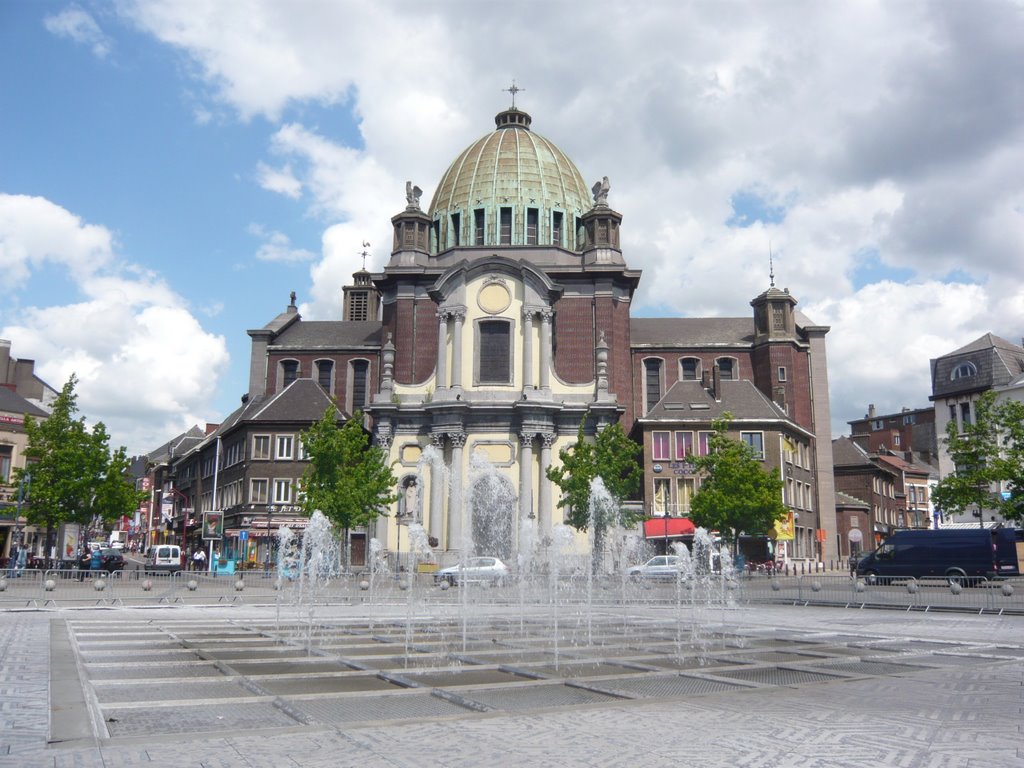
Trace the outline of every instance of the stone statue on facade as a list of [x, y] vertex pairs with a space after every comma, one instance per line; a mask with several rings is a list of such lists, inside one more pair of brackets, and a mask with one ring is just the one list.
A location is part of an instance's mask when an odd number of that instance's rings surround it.
[[407, 181], [406, 186], [407, 207], [417, 209], [420, 207], [420, 199], [423, 191], [417, 186], [413, 185], [412, 181]]
[[610, 189], [610, 185], [608, 177], [604, 176], [601, 181], [595, 183], [592, 190], [595, 205], [602, 206], [607, 206], [607, 200]]

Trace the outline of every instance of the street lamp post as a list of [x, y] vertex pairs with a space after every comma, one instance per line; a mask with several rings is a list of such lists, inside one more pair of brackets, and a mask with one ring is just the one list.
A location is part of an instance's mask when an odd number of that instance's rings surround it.
[[271, 521], [272, 515], [275, 510], [275, 505], [271, 504], [266, 504], [267, 516], [266, 539], [266, 550], [264, 564], [264, 569], [265, 573], [269, 573], [271, 568], [271, 554], [272, 544]]

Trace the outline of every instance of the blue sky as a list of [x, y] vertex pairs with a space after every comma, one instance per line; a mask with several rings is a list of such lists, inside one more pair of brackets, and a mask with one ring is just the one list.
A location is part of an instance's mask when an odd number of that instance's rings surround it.
[[[0, 334], [56, 388], [75, 372], [84, 415], [106, 422], [116, 442], [143, 453], [194, 423], [216, 422], [236, 406], [247, 385], [249, 330], [280, 313], [295, 289], [305, 318], [339, 317], [342, 286], [361, 262], [362, 241], [370, 241], [369, 268], [380, 268], [389, 256], [389, 217], [403, 208], [406, 179], [423, 187], [425, 200], [456, 153], [491, 128], [512, 77], [524, 89], [516, 103], [533, 115], [534, 129], [567, 151], [588, 181], [610, 176], [612, 205], [622, 213], [626, 262], [645, 271], [633, 314], [747, 315], [750, 299], [767, 287], [770, 247], [778, 285], [790, 288], [809, 318], [833, 328], [828, 337], [834, 433], [873, 403], [884, 411], [927, 404], [929, 360], [990, 331], [1019, 342], [1024, 329], [1024, 287], [1019, 266], [1024, 235], [1024, 85], [1024, 20], [1020, 3], [650, 3], [632, 7], [610, 2], [493, 8], [490, 4], [381, 2], [34, 2], [6, 0], [0, 14], [0, 263], [6, 275], [0, 307]], [[541, 29], [533, 22], [538, 6], [548, 19]]]

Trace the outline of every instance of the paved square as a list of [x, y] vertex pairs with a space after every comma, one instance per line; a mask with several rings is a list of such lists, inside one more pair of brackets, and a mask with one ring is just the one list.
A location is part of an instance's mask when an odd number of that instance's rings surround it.
[[626, 617], [621, 611], [563, 618], [556, 632], [542, 614], [522, 615], [511, 607], [481, 608], [470, 618], [359, 606], [335, 606], [318, 611], [313, 626], [278, 616], [273, 607], [225, 606], [0, 612], [0, 766], [504, 766], [684, 765], [705, 766], [1024, 766], [1024, 617], [769, 606], [690, 612], [677, 606], [639, 606]]

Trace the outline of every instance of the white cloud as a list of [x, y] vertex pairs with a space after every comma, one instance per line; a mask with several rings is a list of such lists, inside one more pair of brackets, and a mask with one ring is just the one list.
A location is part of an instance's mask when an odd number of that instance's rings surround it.
[[101, 29], [93, 17], [78, 5], [71, 5], [57, 14], [44, 17], [44, 26], [51, 33], [60, 37], [66, 37], [78, 43], [89, 46], [96, 57], [101, 59], [106, 57], [110, 52], [112, 47], [112, 41]]
[[278, 231], [274, 231], [264, 234], [265, 239], [256, 252], [256, 258], [262, 261], [271, 262], [297, 262], [308, 261], [316, 258], [316, 254], [308, 250], [292, 247], [290, 239], [287, 235]]
[[[690, 315], [741, 315], [767, 283], [768, 244], [775, 250], [778, 284], [788, 286], [815, 321], [832, 324], [833, 413], [840, 422], [860, 415], [867, 403], [922, 404], [929, 392], [927, 360], [990, 330], [1016, 338], [1024, 283], [1019, 263], [1024, 233], [1024, 81], [1014, 75], [1024, 69], [1024, 17], [1014, 2], [955, 5], [914, 0], [898, 3], [591, 3], [584, 15], [572, 4], [547, 4], [541, 26], [532, 5], [496, 11], [490, 4], [321, 4], [295, 8], [272, 1], [186, 5], [166, 0], [129, 5], [136, 25], [195, 61], [214, 111], [233, 110], [245, 120], [261, 115], [273, 123], [268, 160], [256, 166], [260, 185], [293, 199], [308, 199], [310, 212], [325, 222], [322, 257], [311, 269], [310, 316], [338, 317], [341, 286], [360, 264], [361, 241], [377, 243], [372, 260], [379, 267], [390, 248], [389, 217], [402, 209], [404, 181], [411, 178], [430, 196], [446, 165], [459, 150], [490, 129], [490, 116], [508, 102], [500, 90], [514, 78], [525, 89], [516, 102], [534, 116], [534, 127], [574, 158], [588, 183], [608, 174], [612, 183], [611, 203], [624, 214], [622, 236], [627, 262], [645, 270], [636, 309]], [[733, 195], [749, 188], [786, 203], [782, 221], [728, 227]], [[305, 103], [350, 110], [361, 135], [349, 146], [302, 118]], [[882, 282], [861, 286], [865, 266], [871, 260], [909, 275], [908, 285]], [[878, 327], [899, 332], [899, 355], [878, 351]], [[955, 271], [969, 276], [975, 285], [943, 284], [939, 279]]]
[[104, 421], [116, 445], [126, 444], [131, 452], [144, 452], [203, 418], [229, 360], [223, 338], [204, 331], [185, 303], [157, 274], [118, 262], [111, 233], [101, 226], [83, 223], [79, 218], [44, 198], [0, 195], [0, 265], [23, 286], [46, 261], [67, 266], [80, 302], [44, 307], [21, 307], [17, 322], [0, 330], [0, 335], [12, 341], [12, 355], [37, 361], [37, 373], [58, 390], [73, 373], [78, 377], [79, 408], [89, 421]]
[[275, 169], [260, 161], [257, 167], [258, 179], [260, 186], [267, 190], [281, 194], [292, 199], [299, 199], [302, 192], [302, 184], [295, 176], [291, 168], [287, 163], [283, 168]]

